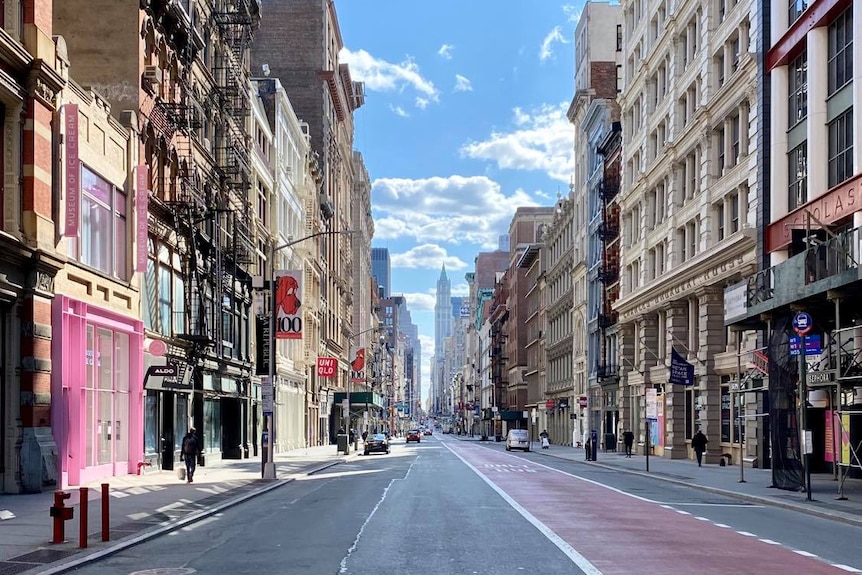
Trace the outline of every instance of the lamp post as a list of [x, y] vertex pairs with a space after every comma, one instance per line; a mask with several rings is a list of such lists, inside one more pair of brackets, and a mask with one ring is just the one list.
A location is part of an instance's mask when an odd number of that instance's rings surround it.
[[273, 410], [266, 422], [267, 437], [268, 441], [266, 446], [267, 460], [263, 472], [263, 479], [276, 479], [276, 469], [274, 461], [274, 431], [275, 399], [276, 351], [276, 313], [275, 257], [278, 252], [307, 240], [326, 235], [347, 234], [355, 233], [355, 230], [332, 230], [314, 233], [295, 240], [290, 240], [280, 246], [276, 245], [275, 237], [271, 238], [269, 245], [268, 264], [270, 293], [269, 294], [269, 363], [268, 368], [269, 384], [272, 388], [273, 402]]

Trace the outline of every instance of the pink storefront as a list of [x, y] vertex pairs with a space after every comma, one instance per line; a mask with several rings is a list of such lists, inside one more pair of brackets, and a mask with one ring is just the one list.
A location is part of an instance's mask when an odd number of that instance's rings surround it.
[[143, 450], [142, 369], [143, 325], [141, 321], [63, 296], [57, 296], [54, 301], [52, 322], [54, 326], [52, 360], [54, 368], [52, 378], [52, 425], [58, 448], [61, 485], [66, 487], [135, 472]]

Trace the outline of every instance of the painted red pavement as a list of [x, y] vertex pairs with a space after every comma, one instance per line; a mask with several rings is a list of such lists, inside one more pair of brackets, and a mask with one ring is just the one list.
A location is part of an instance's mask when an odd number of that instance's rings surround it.
[[474, 445], [448, 443], [450, 449], [469, 463], [593, 564], [604, 575], [627, 574], [728, 574], [805, 573], [809, 575], [848, 573], [843, 570], [813, 558], [801, 555], [781, 546], [767, 543], [645, 500], [630, 496], [583, 479], [570, 476], [510, 455]]

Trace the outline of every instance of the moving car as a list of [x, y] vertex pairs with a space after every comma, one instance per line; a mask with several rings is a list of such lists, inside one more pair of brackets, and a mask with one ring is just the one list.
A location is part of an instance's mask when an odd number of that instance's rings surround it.
[[517, 429], [510, 429], [507, 435], [505, 446], [506, 450], [510, 451], [513, 449], [521, 449], [526, 452], [530, 451], [530, 444], [527, 430]]
[[364, 455], [368, 455], [374, 452], [382, 452], [388, 454], [390, 453], [389, 441], [385, 434], [375, 434], [368, 437], [365, 442]]
[[406, 443], [410, 443], [412, 441], [419, 443], [421, 440], [420, 432], [416, 429], [412, 429], [407, 432], [406, 437]]
[[432, 434], [432, 432], [430, 428], [426, 428], [428, 429], [425, 429], [423, 435], [427, 436], [431, 436]]

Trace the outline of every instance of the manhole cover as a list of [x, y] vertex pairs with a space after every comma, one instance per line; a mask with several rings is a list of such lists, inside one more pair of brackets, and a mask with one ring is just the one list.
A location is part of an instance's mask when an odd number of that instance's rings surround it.
[[180, 567], [178, 568], [156, 568], [137, 571], [131, 573], [128, 575], [189, 575], [197, 572], [192, 568], [184, 568]]

